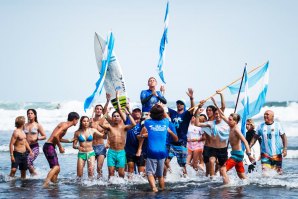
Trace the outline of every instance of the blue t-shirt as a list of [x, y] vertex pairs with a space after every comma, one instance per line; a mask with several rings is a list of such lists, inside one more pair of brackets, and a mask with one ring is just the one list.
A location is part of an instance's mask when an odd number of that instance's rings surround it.
[[[142, 112], [149, 112], [154, 105], [159, 102], [159, 98], [158, 100], [157, 96], [153, 95], [146, 103], [142, 104]], [[140, 99], [141, 101], [146, 98], [152, 94], [152, 92], [149, 88], [148, 90], [143, 90], [140, 95]], [[157, 95], [161, 98], [163, 98], [163, 96], [160, 91], [156, 91]]]
[[144, 125], [147, 130], [148, 134], [147, 154], [147, 157], [153, 159], [163, 159], [167, 157], [168, 155], [166, 147], [166, 142], [168, 133], [169, 123], [170, 122], [166, 117], [165, 119], [159, 120], [154, 120], [150, 119], [146, 120], [145, 121]]
[[[139, 135], [141, 131], [141, 124], [139, 123], [137, 123], [135, 127], [134, 127], [128, 131], [127, 130], [127, 135], [125, 149], [126, 153], [130, 155], [135, 155], [137, 151], [139, 143], [138, 138], [137, 140], [137, 135]], [[132, 124], [128, 116], [125, 122], [125, 126], [126, 125]]]
[[172, 121], [176, 128], [178, 139], [179, 139], [176, 145], [181, 145], [186, 146], [187, 140], [187, 135], [189, 124], [191, 120], [192, 115], [191, 114], [189, 111], [184, 111], [184, 112], [180, 114], [176, 111], [170, 108], [168, 108], [170, 115], [171, 121]]

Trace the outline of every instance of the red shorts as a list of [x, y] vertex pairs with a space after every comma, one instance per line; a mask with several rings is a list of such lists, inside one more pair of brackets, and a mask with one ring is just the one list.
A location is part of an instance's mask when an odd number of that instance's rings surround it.
[[225, 165], [227, 170], [228, 171], [234, 167], [235, 166], [237, 173], [245, 173], [244, 165], [242, 161], [240, 162], [236, 162], [234, 159], [230, 158], [226, 161]]

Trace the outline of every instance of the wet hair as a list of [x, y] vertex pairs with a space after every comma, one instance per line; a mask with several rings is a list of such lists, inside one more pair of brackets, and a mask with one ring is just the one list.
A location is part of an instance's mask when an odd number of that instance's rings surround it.
[[239, 122], [241, 118], [239, 114], [235, 113], [231, 113], [230, 115], [233, 119], [235, 121], [238, 123]]
[[209, 105], [209, 107], [208, 105], [206, 109], [210, 108], [214, 114], [217, 109], [214, 105]]
[[112, 114], [112, 118], [115, 114], [115, 113], [119, 113], [118, 112], [116, 109]]
[[252, 128], [255, 129], [255, 125], [253, 120], [251, 119], [247, 119], [246, 122], [247, 124], [251, 124]]
[[80, 119], [79, 129], [77, 130], [82, 130], [83, 128], [83, 127], [82, 123], [85, 118], [88, 118], [89, 121], [89, 117], [87, 116], [82, 116]]
[[153, 77], [149, 77], [148, 81], [149, 83], [150, 79], [155, 79], [153, 80], [157, 81], [155, 77], [151, 76]]
[[38, 123], [37, 115], [37, 111], [34, 109], [28, 109], [27, 112], [27, 117], [30, 110], [31, 111], [34, 113], [35, 117], [34, 121], [37, 123]]
[[202, 116], [206, 119], [204, 120], [208, 120], [206, 115], [204, 114], [200, 114], [200, 116]]
[[25, 123], [25, 117], [23, 116], [18, 116], [15, 120], [15, 127], [20, 128], [18, 127], [22, 127]]
[[73, 121], [75, 119], [80, 119], [80, 117], [78, 113], [76, 112], [70, 112], [68, 115], [68, 119], [66, 120], [70, 121]]
[[100, 108], [104, 109], [102, 105], [101, 104], [97, 104], [95, 107], [95, 109], [98, 107], [102, 107]]
[[154, 120], [162, 120], [164, 117], [164, 110], [162, 106], [158, 104], [156, 104], [151, 108], [150, 113], [150, 117]]

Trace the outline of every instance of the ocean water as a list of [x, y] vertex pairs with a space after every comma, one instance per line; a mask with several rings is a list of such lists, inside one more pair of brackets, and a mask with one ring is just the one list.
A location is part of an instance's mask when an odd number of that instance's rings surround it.
[[[83, 113], [83, 102], [75, 101], [67, 101], [69, 102], [12, 103], [0, 102], [0, 198], [10, 198], [14, 197], [23, 198], [51, 198], [55, 197], [74, 198], [88, 198], [92, 197], [103, 198], [211, 198], [266, 198], [270, 197], [289, 198], [298, 198], [298, 172], [296, 168], [298, 164], [298, 113], [298, 102], [270, 102], [261, 110], [260, 114], [254, 117], [256, 124], [261, 122], [265, 110], [270, 109], [274, 111], [276, 120], [281, 122], [288, 137], [289, 144], [288, 149], [288, 156], [283, 160], [284, 175], [276, 175], [274, 172], [270, 173], [270, 177], [263, 177], [261, 173], [260, 164], [258, 161], [257, 171], [248, 175], [248, 179], [243, 181], [238, 179], [235, 171], [233, 170], [228, 173], [231, 179], [231, 184], [227, 186], [223, 186], [221, 177], [217, 176], [214, 180], [204, 177], [203, 173], [196, 174], [191, 167], [187, 167], [188, 173], [188, 178], [180, 178], [181, 171], [174, 158], [171, 162], [173, 172], [169, 174], [166, 180], [166, 190], [155, 194], [151, 192], [147, 181], [139, 176], [135, 176], [132, 180], [116, 178], [107, 181], [107, 168], [105, 160], [103, 171], [104, 179], [91, 181], [87, 179], [86, 169], [83, 181], [76, 181], [76, 172], [77, 150], [72, 149], [71, 144], [63, 144], [65, 148], [65, 154], [58, 154], [61, 170], [58, 184], [51, 184], [46, 190], [41, 187], [49, 169], [49, 166], [42, 152], [42, 150], [35, 163], [38, 174], [36, 177], [30, 177], [27, 171], [27, 180], [21, 180], [19, 171], [16, 175], [16, 178], [12, 179], [8, 177], [10, 169], [9, 143], [14, 126], [14, 118], [20, 115], [26, 115], [26, 109], [31, 108], [35, 108], [38, 113], [38, 119], [45, 129], [48, 137], [58, 123], [66, 120], [67, 114], [71, 111], [76, 111], [81, 115], [87, 115], [91, 116], [91, 112]], [[71, 127], [65, 137], [68, 138], [73, 138], [73, 132], [79, 127]], [[233, 113], [232, 104], [228, 103], [226, 114]], [[169, 107], [173, 107], [175, 103], [169, 103]], [[41, 148], [45, 141], [40, 141]], [[131, 102], [132, 106], [136, 104]]]

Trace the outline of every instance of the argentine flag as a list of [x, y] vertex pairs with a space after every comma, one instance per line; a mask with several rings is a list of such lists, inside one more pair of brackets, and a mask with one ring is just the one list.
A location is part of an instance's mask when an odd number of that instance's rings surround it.
[[112, 32], [110, 32], [108, 38], [107, 37], [107, 42], [104, 51], [102, 61], [102, 66], [100, 72], [100, 76], [97, 82], [96, 83], [96, 87], [92, 94], [85, 100], [84, 105], [84, 111], [89, 108], [98, 90], [99, 90], [99, 96], [101, 93], [103, 88], [104, 82], [111, 57], [112, 57], [112, 53], [114, 45], [114, 37]]
[[[249, 76], [248, 75], [247, 82], [244, 84], [247, 84], [247, 86], [242, 86], [239, 98], [240, 103], [239, 103], [238, 107], [237, 107], [239, 111], [237, 111], [242, 117], [244, 113], [246, 110], [246, 119], [250, 118], [259, 113], [263, 105], [265, 104], [266, 100], [266, 96], [268, 87], [269, 77], [269, 62], [267, 62], [264, 66], [259, 69], [260, 70], [253, 75]], [[240, 83], [232, 85], [228, 87], [232, 95], [235, 95], [235, 99], [237, 95], [240, 87]], [[247, 106], [245, 106], [245, 100], [249, 101], [248, 102]], [[248, 91], [245, 92], [246, 88]]]
[[168, 43], [168, 38], [167, 34], [168, 30], [169, 17], [168, 13], [169, 9], [169, 0], [167, 3], [165, 16], [164, 21], [164, 31], [161, 39], [159, 52], [160, 56], [157, 68], [158, 69], [158, 73], [160, 77], [164, 84], [165, 82], [166, 84], [164, 77], [163, 68], [162, 68], [164, 63], [165, 57], [166, 44]]

